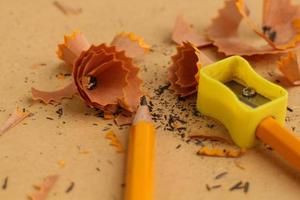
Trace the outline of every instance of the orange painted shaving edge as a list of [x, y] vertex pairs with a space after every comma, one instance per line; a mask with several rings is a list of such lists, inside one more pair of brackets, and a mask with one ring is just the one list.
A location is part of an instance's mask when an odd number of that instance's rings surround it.
[[299, 50], [296, 52], [289, 52], [287, 55], [283, 56], [278, 60], [277, 65], [278, 68], [289, 82], [290, 84], [295, 85], [300, 85], [300, 73], [299, 52], [300, 54]]
[[246, 151], [245, 149], [234, 150], [219, 148], [214, 148], [202, 147], [197, 151], [197, 155], [201, 155], [215, 157], [221, 157], [234, 158], [242, 156]]

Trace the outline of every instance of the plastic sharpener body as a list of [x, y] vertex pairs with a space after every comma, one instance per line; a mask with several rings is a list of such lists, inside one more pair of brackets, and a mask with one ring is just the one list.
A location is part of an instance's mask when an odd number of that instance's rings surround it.
[[[199, 69], [199, 79], [197, 103], [197, 109], [203, 114], [215, 118], [225, 125], [235, 143], [242, 148], [252, 148], [257, 142], [255, 134], [257, 127], [262, 120], [268, 117], [274, 117], [280, 124], [284, 124], [285, 119], [288, 95], [287, 91], [281, 87], [265, 79], [255, 72], [246, 60], [239, 56], [233, 56], [207, 66], [203, 68]], [[246, 87], [253, 88], [256, 92], [270, 100], [270, 101], [254, 108], [242, 102], [232, 90], [225, 84], [231, 81], [234, 81]]]

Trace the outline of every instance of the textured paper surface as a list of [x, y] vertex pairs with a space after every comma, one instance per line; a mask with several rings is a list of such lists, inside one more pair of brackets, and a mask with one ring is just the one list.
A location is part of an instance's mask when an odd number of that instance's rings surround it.
[[[157, 89], [160, 84], [165, 84], [171, 54], [175, 55], [176, 49], [170, 38], [177, 14], [181, 13], [201, 32], [209, 24], [211, 19], [223, 4], [220, 0], [192, 0], [188, 2], [180, 0], [157, 0], [147, 1], [131, 0], [127, 1], [111, 0], [61, 1], [75, 8], [82, 8], [82, 14], [66, 16], [54, 6], [52, 1], [30, 1], [26, 0], [10, 1], [0, 0], [0, 53], [0, 67], [1, 71], [0, 88], [1, 93], [0, 104], [0, 121], [4, 121], [8, 115], [16, 106], [25, 107], [31, 103], [30, 87], [39, 87], [49, 91], [62, 87], [68, 83], [70, 77], [58, 81], [56, 75], [64, 71], [55, 53], [57, 43], [61, 42], [61, 37], [75, 29], [79, 29], [86, 34], [90, 41], [110, 41], [115, 34], [125, 30], [141, 35], [154, 49], [137, 64], [142, 67], [141, 74], [147, 83], [154, 82], [150, 86]], [[6, 190], [0, 189], [0, 199], [26, 199], [26, 195], [32, 191], [32, 184], [51, 174], [60, 174], [60, 179], [50, 193], [47, 200], [121, 200], [123, 191], [125, 154], [117, 154], [104, 137], [107, 131], [102, 131], [110, 121], [105, 121], [94, 116], [95, 112], [85, 106], [80, 99], [74, 98], [70, 100], [65, 100], [59, 106], [34, 103], [29, 110], [35, 114], [26, 120], [26, 124], [21, 123], [0, 137], [0, 186], [7, 175], [9, 177]], [[300, 195], [300, 174], [290, 168], [273, 153], [262, 148], [248, 151], [243, 157], [237, 159], [202, 157], [195, 155], [199, 147], [182, 141], [180, 136], [168, 131], [159, 130], [157, 134], [156, 151], [156, 189], [155, 196], [157, 200], [175, 200], [224, 199], [228, 200], [253, 199], [261, 200], [268, 199], [279, 199], [298, 200]], [[288, 112], [287, 128], [296, 127], [295, 131], [300, 132], [299, 115], [300, 111], [299, 100], [300, 87], [289, 88], [290, 96], [289, 105], [295, 112]], [[265, 77], [272, 80], [280, 79], [281, 74], [277, 71], [275, 61], [252, 59], [251, 64], [256, 65], [255, 69]], [[199, 118], [198, 122], [189, 127], [195, 131], [210, 132], [214, 131], [219, 134], [225, 134], [224, 128], [211, 120]], [[239, 190], [229, 191], [230, 187], [240, 181], [249, 181], [250, 185], [248, 194]], [[124, 126], [123, 130], [113, 130], [124, 145], [129, 128]], [[205, 184], [213, 185], [222, 184], [221, 188], [207, 191]], [[261, 1], [251, 0], [248, 5], [251, 10], [255, 10], [255, 4]], [[229, 173], [221, 179], [217, 180], [213, 177], [225, 171]], [[65, 160], [66, 164], [64, 169], [57, 165], [57, 160]], [[70, 193], [65, 192], [72, 181], [76, 184]], [[60, 107], [64, 112], [60, 118], [56, 112]], [[161, 97], [174, 96], [168, 90]], [[206, 123], [215, 124], [213, 129], [206, 128]], [[146, 89], [151, 96], [154, 89], [148, 90], [148, 85]], [[237, 167], [236, 163], [245, 168], [244, 170]], [[170, 104], [176, 104], [174, 99]], [[181, 148], [175, 148], [181, 143]], [[47, 117], [54, 118], [50, 121]], [[256, 19], [256, 13], [252, 13]]]

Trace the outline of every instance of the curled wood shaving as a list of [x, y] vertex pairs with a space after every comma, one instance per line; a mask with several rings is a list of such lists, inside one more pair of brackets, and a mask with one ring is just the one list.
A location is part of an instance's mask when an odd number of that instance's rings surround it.
[[168, 78], [171, 84], [170, 89], [175, 90], [176, 94], [182, 97], [188, 96], [192, 94], [196, 93], [198, 82], [197, 84], [198, 79], [197, 75], [199, 69], [213, 62], [202, 52], [195, 46], [191, 43], [187, 42], [183, 42], [183, 44], [177, 47], [177, 53], [171, 57], [172, 63], [169, 69]]
[[70, 35], [66, 35], [65, 34], [63, 43], [59, 44], [58, 43], [58, 48], [56, 52], [57, 56], [62, 60], [71, 68], [76, 60], [80, 55], [83, 51], [87, 50], [91, 46], [84, 34], [77, 30], [75, 31], [73, 31]]
[[[269, 44], [258, 46], [253, 44], [249, 44], [244, 41], [239, 35], [239, 31], [238, 30], [241, 22], [244, 18], [249, 26], [257, 31], [257, 28], [248, 17], [249, 11], [243, 3], [243, 1], [237, 0], [226, 0], [224, 7], [219, 10], [217, 17], [213, 19], [211, 25], [208, 27], [207, 32], [208, 38], [213, 41], [213, 44], [217, 47], [219, 51], [224, 53], [227, 55], [242, 55], [246, 56], [268, 54], [275, 54], [282, 53], [292, 50], [290, 49], [276, 49], [268, 43]], [[258, 39], [266, 39], [265, 35], [264, 37], [258, 37]], [[258, 33], [258, 31], [255, 32]]]
[[116, 47], [117, 51], [125, 51], [125, 53], [127, 56], [132, 58], [141, 56], [149, 52], [150, 46], [145, 42], [143, 38], [139, 36], [134, 33], [130, 32], [121, 32], [121, 33], [115, 36], [111, 44], [111, 45]]
[[28, 117], [30, 113], [24, 109], [16, 108], [16, 109], [10, 116], [0, 127], [0, 135], [4, 133], [11, 128], [15, 126], [27, 117]]
[[211, 43], [207, 38], [196, 31], [191, 25], [187, 23], [182, 15], [178, 15], [176, 19], [176, 20], [172, 35], [172, 40], [179, 45], [180, 45], [184, 42], [189, 42], [198, 47], [205, 46], [211, 44]]
[[77, 93], [77, 89], [74, 83], [70, 83], [70, 84], [63, 88], [55, 91], [50, 92], [38, 90], [34, 88], [31, 89], [32, 96], [33, 100], [40, 100], [47, 104], [51, 103], [49, 102], [54, 102], [59, 103], [65, 98], [71, 98]]
[[37, 191], [34, 193], [30, 195], [29, 194], [29, 199], [32, 200], [45, 200], [50, 192], [54, 185], [57, 181], [59, 177], [58, 175], [53, 175], [46, 177], [43, 182], [39, 185], [36, 185], [35, 187]]
[[264, 33], [269, 36], [270, 39], [274, 46], [279, 49], [283, 49], [294, 48], [299, 44], [300, 40], [300, 26], [299, 28], [300, 6], [298, 5], [292, 5], [292, 2], [289, 0], [263, 0], [263, 20], [262, 22], [263, 26], [263, 30], [265, 27]]
[[274, 48], [283, 50], [296, 47], [300, 40], [300, 30], [299, 26], [300, 6], [292, 5], [290, 0], [263, 0], [263, 25], [261, 30], [249, 16], [246, 5], [245, 0], [236, 0], [236, 6], [238, 10], [251, 29], [259, 36], [265, 40], [268, 44]]
[[246, 151], [244, 150], [246, 149], [237, 149], [239, 150], [233, 149], [228, 149], [214, 148], [202, 147], [197, 151], [197, 155], [211, 156], [214, 157], [221, 157], [234, 158], [242, 156]]
[[283, 74], [290, 84], [295, 85], [300, 85], [300, 71], [299, 58], [300, 50], [294, 52], [290, 52], [286, 55], [281, 57], [279, 61], [277, 63], [278, 68]]
[[[74, 80], [81, 98], [83, 99], [88, 106], [97, 108], [103, 111], [111, 111], [111, 107], [114, 109], [120, 107], [130, 112], [135, 112], [139, 104], [139, 100], [142, 95], [141, 86], [143, 82], [138, 76], [139, 68], [135, 66], [132, 59], [126, 56], [124, 51], [117, 51], [115, 46], [108, 46], [104, 44], [101, 44], [97, 46], [92, 45], [88, 50], [83, 52], [76, 61], [73, 66], [73, 74]], [[109, 110], [108, 106], [111, 106]]]
[[133, 117], [132, 116], [128, 116], [121, 114], [119, 114], [114, 120], [117, 125], [120, 126], [126, 125], [130, 125], [132, 122]]
[[110, 145], [116, 147], [116, 151], [119, 153], [121, 153], [125, 152], [125, 150], [122, 144], [113, 131], [108, 131], [105, 136], [106, 139], [110, 140]]

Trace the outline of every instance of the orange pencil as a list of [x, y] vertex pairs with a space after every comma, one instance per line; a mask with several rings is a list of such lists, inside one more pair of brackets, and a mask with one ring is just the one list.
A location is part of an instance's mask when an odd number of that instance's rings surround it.
[[298, 170], [300, 171], [300, 138], [295, 134], [291, 132], [287, 129], [281, 125], [274, 119], [272, 117], [268, 117], [262, 121], [259, 125], [256, 130], [256, 136], [264, 142], [269, 145], [287, 161], [294, 167]]
[[133, 121], [133, 125], [129, 137], [127, 159], [126, 179], [125, 188], [125, 200], [153, 200], [154, 176], [154, 155], [155, 135], [155, 131], [150, 114], [145, 96], [143, 96], [135, 117]]

